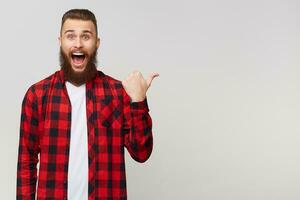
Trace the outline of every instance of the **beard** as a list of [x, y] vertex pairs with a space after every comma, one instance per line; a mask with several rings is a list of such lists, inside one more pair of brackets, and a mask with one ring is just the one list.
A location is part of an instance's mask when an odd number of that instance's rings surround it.
[[64, 73], [64, 76], [65, 80], [70, 82], [77, 86], [79, 86], [94, 78], [97, 74], [97, 49], [95, 49], [94, 53], [87, 58], [89, 60], [88, 61], [85, 68], [82, 72], [78, 72], [74, 71], [69, 60], [67, 56], [63, 51], [61, 47], [60, 49], [60, 56], [59, 58], [61, 69]]

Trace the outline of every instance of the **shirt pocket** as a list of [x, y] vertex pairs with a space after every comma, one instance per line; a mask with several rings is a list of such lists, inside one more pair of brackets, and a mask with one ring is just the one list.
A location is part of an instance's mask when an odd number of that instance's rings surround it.
[[114, 129], [112, 130], [121, 129], [123, 120], [123, 112], [121, 100], [117, 98], [115, 98], [111, 96], [107, 96], [100, 99], [99, 110], [98, 115], [99, 113], [99, 118], [100, 126], [105, 128]]

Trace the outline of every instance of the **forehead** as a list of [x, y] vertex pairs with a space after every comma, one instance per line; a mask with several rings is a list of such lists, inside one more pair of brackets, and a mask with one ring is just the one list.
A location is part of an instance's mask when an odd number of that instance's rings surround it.
[[62, 33], [65, 33], [67, 31], [81, 32], [88, 31], [94, 33], [96, 33], [95, 27], [92, 21], [88, 21], [75, 19], [67, 19], [64, 23], [62, 27]]

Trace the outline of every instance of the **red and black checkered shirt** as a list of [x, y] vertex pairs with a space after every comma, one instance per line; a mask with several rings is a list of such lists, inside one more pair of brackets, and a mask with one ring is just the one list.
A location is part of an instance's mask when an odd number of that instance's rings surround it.
[[[121, 82], [99, 71], [94, 79], [86, 83], [86, 102], [88, 137], [88, 199], [111, 200], [127, 199], [124, 153], [125, 146], [132, 158], [139, 162], [145, 162], [149, 157], [153, 149], [152, 123], [146, 99], [141, 102], [132, 102], [123, 87]], [[58, 71], [47, 78], [31, 86], [26, 93], [22, 105], [17, 172], [17, 199], [39, 199], [67, 199], [68, 175], [68, 166], [70, 143], [71, 111], [71, 104], [66, 90], [63, 71]], [[39, 170], [36, 169], [39, 161]]]

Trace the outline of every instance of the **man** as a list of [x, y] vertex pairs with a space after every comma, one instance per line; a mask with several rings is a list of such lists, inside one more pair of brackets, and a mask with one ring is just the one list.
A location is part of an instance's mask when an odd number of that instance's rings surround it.
[[[26, 93], [22, 103], [17, 178], [17, 199], [68, 199], [72, 200], [113, 199], [127, 199], [124, 154], [124, 147], [126, 147], [132, 158], [139, 162], [145, 162], [151, 154], [153, 145], [152, 132], [152, 123], [147, 104], [146, 93], [152, 81], [159, 74], [153, 73], [146, 81], [139, 72], [135, 71], [128, 76], [125, 81], [121, 82], [97, 70], [96, 66], [97, 62], [96, 56], [100, 41], [98, 37], [96, 19], [93, 13], [84, 9], [72, 9], [65, 13], [62, 19], [61, 30], [59, 39], [60, 47], [60, 61], [61, 69], [50, 76], [31, 86]], [[39, 172], [37, 175], [37, 166], [39, 162]]]

